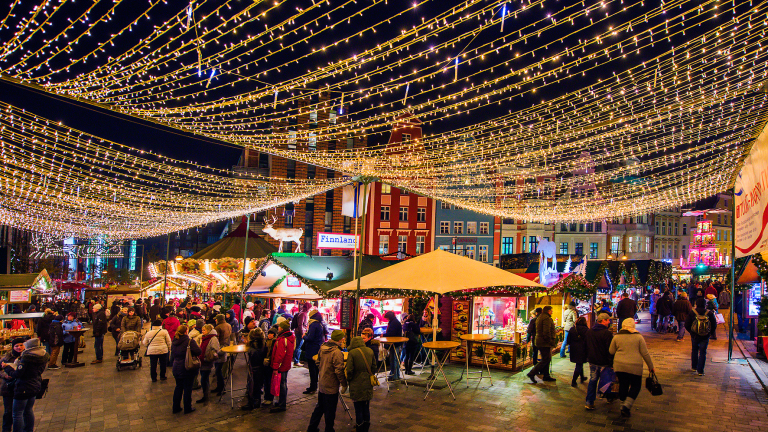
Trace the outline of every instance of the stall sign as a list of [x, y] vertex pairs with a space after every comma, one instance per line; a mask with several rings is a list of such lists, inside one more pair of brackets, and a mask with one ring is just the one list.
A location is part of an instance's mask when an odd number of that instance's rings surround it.
[[15, 290], [9, 292], [9, 303], [25, 303], [30, 301], [30, 294], [29, 290]]
[[301, 287], [301, 282], [298, 278], [290, 276], [286, 276], [286, 283], [287, 287]]
[[743, 292], [745, 297], [743, 302], [744, 312], [744, 318], [758, 318], [760, 311], [760, 302], [762, 295], [762, 290], [761, 283], [753, 283], [749, 289]]
[[339, 327], [342, 329], [353, 329], [353, 298], [349, 297], [341, 298], [340, 307], [340, 318]]
[[317, 236], [317, 249], [355, 249], [356, 245], [359, 240], [359, 236], [352, 234], [330, 233], [320, 232]]

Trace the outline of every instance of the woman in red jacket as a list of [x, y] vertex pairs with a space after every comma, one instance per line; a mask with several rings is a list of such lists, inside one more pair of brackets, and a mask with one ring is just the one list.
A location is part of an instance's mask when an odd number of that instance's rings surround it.
[[279, 333], [273, 344], [271, 358], [271, 366], [273, 371], [272, 380], [280, 379], [280, 392], [277, 403], [270, 409], [270, 413], [285, 411], [287, 398], [287, 374], [292, 366], [292, 360], [295, 343], [295, 337], [288, 322], [284, 320], [279, 325]]

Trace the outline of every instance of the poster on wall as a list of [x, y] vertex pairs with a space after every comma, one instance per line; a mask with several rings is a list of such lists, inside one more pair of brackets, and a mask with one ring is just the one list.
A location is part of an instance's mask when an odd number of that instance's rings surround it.
[[9, 303], [25, 303], [30, 301], [30, 294], [29, 290], [15, 290], [9, 292]]
[[735, 184], [735, 240], [736, 258], [751, 255], [768, 249], [768, 187], [768, 127], [760, 133], [743, 165]]

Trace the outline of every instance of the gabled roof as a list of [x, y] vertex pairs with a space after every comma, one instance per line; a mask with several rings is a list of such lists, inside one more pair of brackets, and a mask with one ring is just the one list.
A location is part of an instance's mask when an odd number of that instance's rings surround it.
[[33, 288], [39, 291], [52, 288], [53, 284], [46, 270], [44, 268], [40, 273], [18, 274], [10, 274], [0, 275], [0, 289], [5, 290], [16, 290]]
[[[245, 245], [246, 223], [241, 223], [236, 229], [220, 240], [197, 252], [190, 258], [199, 259], [243, 258]], [[272, 245], [263, 238], [252, 231], [251, 230], [248, 234], [247, 249], [247, 258], [262, 258], [278, 250], [275, 246]]]

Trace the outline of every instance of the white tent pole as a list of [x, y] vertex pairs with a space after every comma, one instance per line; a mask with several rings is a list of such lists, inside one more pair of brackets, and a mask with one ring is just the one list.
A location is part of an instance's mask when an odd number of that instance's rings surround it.
[[[439, 294], [435, 294], [434, 301], [432, 327], [433, 338], [432, 341], [435, 342], [436, 340], [437, 331], [439, 324], [438, 314]], [[434, 365], [437, 359], [434, 349], [433, 351], [432, 365]]]

